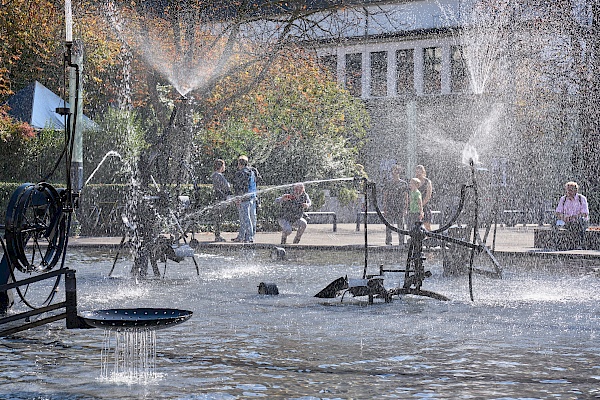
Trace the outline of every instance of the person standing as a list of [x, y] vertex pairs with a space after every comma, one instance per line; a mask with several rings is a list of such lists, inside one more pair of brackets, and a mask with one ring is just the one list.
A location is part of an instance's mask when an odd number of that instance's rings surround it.
[[226, 169], [225, 161], [221, 159], [216, 159], [214, 162], [214, 170], [211, 176], [213, 187], [213, 210], [215, 242], [222, 242], [226, 240], [221, 235], [221, 226], [223, 210], [225, 206], [222, 202], [226, 200], [232, 193], [230, 184], [223, 174]]
[[254, 216], [256, 211], [255, 207], [256, 191], [256, 177], [253, 171], [249, 166], [248, 156], [243, 155], [238, 157], [238, 169], [234, 175], [233, 182], [234, 193], [236, 197], [235, 201], [238, 208], [240, 225], [238, 236], [231, 240], [235, 242], [253, 243], [255, 230], [254, 223]]
[[430, 202], [432, 197], [433, 189], [431, 180], [427, 179], [425, 167], [422, 165], [416, 165], [415, 172], [416, 178], [421, 182], [418, 188], [422, 196], [423, 216], [422, 222], [425, 229], [431, 231], [432, 216]]
[[557, 225], [562, 225], [560, 221], [564, 222], [564, 228], [568, 230], [576, 242], [577, 249], [583, 249], [585, 242], [585, 232], [589, 225], [589, 209], [586, 197], [578, 193], [579, 188], [577, 183], [572, 181], [565, 184], [565, 188], [566, 194], [560, 198], [556, 209]]
[[285, 194], [275, 200], [276, 203], [281, 205], [281, 210], [280, 217], [278, 221], [282, 229], [281, 244], [286, 244], [287, 238], [293, 231], [293, 227], [297, 227], [297, 232], [293, 242], [294, 244], [298, 244], [307, 226], [307, 222], [304, 217], [304, 213], [312, 204], [309, 196], [305, 191], [304, 183], [296, 183], [293, 188], [293, 194]]
[[[391, 171], [391, 179], [386, 182], [383, 189], [383, 208], [386, 220], [392, 224], [396, 224], [399, 229], [404, 229], [404, 218], [407, 211], [408, 203], [408, 195], [409, 191], [407, 182], [401, 179], [402, 166], [394, 165]], [[386, 226], [386, 237], [385, 241], [386, 245], [392, 245], [392, 230]], [[399, 234], [399, 245], [404, 245], [404, 235]]]
[[257, 215], [260, 208], [260, 199], [258, 195], [258, 183], [261, 179], [261, 175], [256, 167], [248, 165], [254, 174], [255, 179], [255, 183], [254, 192], [256, 193], [254, 199], [254, 206], [251, 210], [251, 216], [253, 227], [253, 236], [257, 235], [256, 234], [257, 226]]
[[418, 189], [422, 182], [417, 178], [412, 178], [409, 182], [409, 196], [408, 215], [407, 222], [409, 230], [413, 230], [417, 222], [422, 222], [424, 215], [423, 205], [421, 192]]

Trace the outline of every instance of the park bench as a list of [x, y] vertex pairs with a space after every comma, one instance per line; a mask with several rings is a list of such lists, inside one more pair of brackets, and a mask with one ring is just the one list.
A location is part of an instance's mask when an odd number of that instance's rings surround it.
[[[578, 245], [575, 237], [566, 229], [552, 227], [534, 228], [534, 247], [544, 249], [553, 249], [562, 251], [575, 249]], [[596, 226], [588, 228], [585, 233], [585, 237], [583, 245], [583, 249], [594, 250], [600, 250], [600, 227]]]
[[309, 218], [309, 223], [314, 223], [313, 221], [313, 217], [318, 217], [316, 218], [325, 217], [328, 219], [332, 219], [333, 227], [333, 232], [337, 232], [337, 216], [335, 212], [307, 212], [305, 213]]

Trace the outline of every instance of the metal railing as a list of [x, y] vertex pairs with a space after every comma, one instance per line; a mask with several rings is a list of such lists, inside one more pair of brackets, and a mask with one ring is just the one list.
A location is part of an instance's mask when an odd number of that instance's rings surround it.
[[[89, 327], [77, 314], [77, 302], [75, 270], [67, 268], [62, 268], [29, 278], [6, 284], [0, 285], [0, 292], [3, 292], [33, 283], [60, 276], [64, 274], [65, 288], [65, 300], [63, 301], [27, 311], [7, 316], [0, 319], [0, 337], [6, 336], [49, 323], [57, 321], [65, 318], [67, 329], [76, 329]], [[64, 312], [50, 315], [31, 322], [29, 318], [63, 309], [64, 307]], [[4, 328], [7, 324], [19, 321], [23, 320], [22, 323], [11, 324], [11, 326]]]

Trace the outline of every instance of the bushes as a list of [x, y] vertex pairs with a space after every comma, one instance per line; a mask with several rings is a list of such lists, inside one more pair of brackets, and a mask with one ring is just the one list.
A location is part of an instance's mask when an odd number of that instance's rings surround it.
[[[12, 193], [23, 183], [16, 183], [0, 182], [0, 211], [4, 217]], [[4, 224], [4, 219], [3, 217], [1, 224]]]
[[[49, 174], [61, 154], [63, 138], [64, 134], [62, 132], [45, 129], [40, 131], [32, 137], [19, 137], [4, 141], [0, 139], [0, 181], [5, 182], [38, 182]], [[64, 162], [59, 165], [52, 179], [57, 182], [61, 181], [64, 182]]]

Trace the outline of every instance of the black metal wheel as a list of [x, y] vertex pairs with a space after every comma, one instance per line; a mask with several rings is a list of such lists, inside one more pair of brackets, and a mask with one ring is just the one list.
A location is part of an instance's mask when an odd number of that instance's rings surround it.
[[5, 236], [8, 256], [10, 262], [13, 267], [24, 273], [43, 272], [50, 270], [59, 262], [65, 248], [67, 236], [66, 227], [66, 215], [63, 210], [63, 202], [58, 191], [49, 184], [43, 182], [38, 184], [26, 183], [15, 190], [10, 199], [6, 214]]

